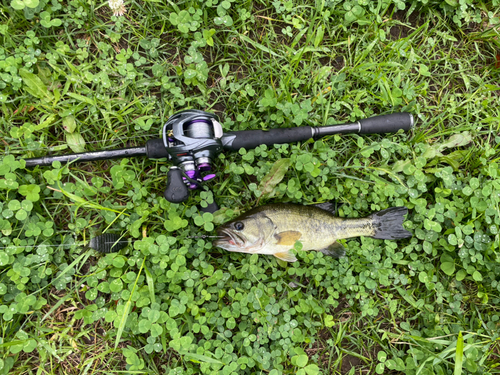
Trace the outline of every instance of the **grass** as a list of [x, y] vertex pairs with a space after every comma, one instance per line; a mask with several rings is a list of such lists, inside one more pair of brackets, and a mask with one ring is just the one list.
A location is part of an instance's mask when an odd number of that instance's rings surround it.
[[[106, 2], [43, 2], [33, 11], [14, 10], [7, 2], [0, 7], [0, 146], [3, 152], [0, 163], [0, 374], [204, 373], [241, 374], [490, 374], [500, 373], [499, 310], [500, 264], [498, 228], [500, 224], [499, 114], [498, 2], [468, 2], [462, 9], [450, 1], [320, 2], [213, 1], [199, 2], [128, 2], [125, 17], [114, 17]], [[225, 131], [344, 123], [380, 114], [408, 111], [418, 120], [410, 134], [328, 137], [322, 140], [222, 154], [215, 162], [217, 177], [208, 184], [222, 210], [213, 216], [201, 216], [195, 205], [211, 197], [195, 192], [185, 204], [169, 204], [163, 197], [168, 162], [132, 159], [26, 169], [14, 161], [29, 157], [142, 145], [157, 136], [169, 116], [188, 107], [217, 113]], [[268, 257], [225, 252], [212, 246], [205, 228], [219, 224], [259, 204], [274, 202], [316, 203], [336, 200], [341, 217], [361, 217], [392, 206], [405, 205], [410, 209], [406, 224], [414, 238], [395, 242], [363, 238], [344, 241], [349, 257], [336, 261], [316, 253], [297, 252], [298, 262], [286, 265]], [[90, 237], [108, 231], [133, 239], [121, 253], [103, 255], [82, 246]], [[271, 199], [258, 190], [276, 161], [289, 158], [283, 180], [273, 182]], [[62, 23], [47, 27], [41, 24], [43, 10]]]

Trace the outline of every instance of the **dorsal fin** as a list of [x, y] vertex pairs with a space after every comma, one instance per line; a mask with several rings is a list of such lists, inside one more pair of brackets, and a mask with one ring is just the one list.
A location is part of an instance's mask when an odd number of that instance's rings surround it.
[[336, 202], [323, 202], [325, 203], [320, 203], [312, 205], [314, 206], [321, 209], [326, 211], [332, 214], [332, 215], [336, 215], [337, 207], [337, 206]]

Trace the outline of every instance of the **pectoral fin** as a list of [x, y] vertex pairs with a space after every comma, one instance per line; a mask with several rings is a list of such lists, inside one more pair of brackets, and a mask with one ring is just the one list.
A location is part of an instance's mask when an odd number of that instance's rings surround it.
[[292, 254], [290, 250], [289, 250], [278, 253], [274, 253], [273, 255], [279, 259], [289, 262], [293, 262], [297, 261], [297, 258]]
[[275, 238], [277, 239], [277, 245], [293, 246], [294, 245], [296, 241], [300, 239], [302, 235], [302, 233], [297, 231], [286, 231], [275, 234]]
[[326, 248], [324, 249], [318, 250], [320, 251], [324, 254], [336, 258], [340, 258], [345, 256], [346, 252], [346, 250], [344, 246], [337, 242], [334, 242]]

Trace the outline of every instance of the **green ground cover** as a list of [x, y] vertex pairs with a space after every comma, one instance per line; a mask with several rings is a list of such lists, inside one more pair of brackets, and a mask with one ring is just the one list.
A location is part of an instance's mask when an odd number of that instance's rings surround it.
[[[6, 0], [0, 3], [0, 300], [0, 374], [270, 374], [500, 374], [500, 170], [499, 166], [500, 82], [499, 1], [447, 0], [327, 0], [303, 1], [196, 0], [176, 2], [155, 0], [126, 2], [124, 16], [114, 16], [106, 1]], [[169, 115], [189, 107], [219, 114], [225, 131], [342, 123], [380, 114], [404, 111], [413, 112], [418, 126], [408, 134], [382, 136], [331, 136], [322, 140], [221, 154], [216, 162], [217, 176], [209, 184], [222, 209], [214, 215], [199, 213], [195, 205], [213, 201], [211, 193], [193, 194], [185, 204], [169, 204], [163, 197], [168, 162], [133, 159], [27, 169], [20, 158], [139, 145], [158, 134]], [[393, 206], [405, 205], [410, 210], [405, 225], [414, 238], [395, 242], [365, 238], [343, 241], [349, 257], [337, 260], [297, 249], [297, 263], [285, 264], [272, 257], [229, 253], [213, 247], [210, 240], [191, 236], [212, 234], [213, 227], [261, 203], [272, 202], [314, 203], [329, 201], [340, 203], [339, 216], [358, 217]], [[121, 233], [135, 241], [118, 253], [103, 255], [82, 246], [91, 236], [104, 232]], [[261, 182], [280, 158], [285, 178], [263, 186]]]

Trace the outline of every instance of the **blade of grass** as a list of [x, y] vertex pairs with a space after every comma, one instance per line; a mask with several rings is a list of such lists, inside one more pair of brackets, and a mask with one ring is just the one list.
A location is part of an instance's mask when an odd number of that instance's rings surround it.
[[114, 348], [116, 349], [120, 341], [130, 310], [132, 302], [132, 298], [138, 282], [140, 276], [145, 264], [146, 257], [144, 257], [141, 267], [139, 271], [129, 298], [125, 305], [120, 321], [118, 328], [117, 335]]
[[254, 41], [248, 37], [244, 35], [240, 34], [239, 37], [244, 41], [265, 52], [273, 56], [278, 57], [282, 57], [268, 48], [263, 45], [259, 43]]
[[151, 303], [155, 303], [155, 297], [154, 280], [151, 274], [147, 268], [148, 267], [144, 267], [146, 275], [146, 278], [148, 286], [151, 302]]
[[70, 199], [74, 202], [77, 203], [77, 208], [83, 207], [90, 208], [98, 210], [103, 210], [113, 212], [121, 215], [122, 214], [128, 216], [130, 215], [124, 213], [123, 211], [119, 211], [109, 208], [103, 206], [99, 204], [88, 201], [83, 198], [69, 192], [63, 189], [60, 183], [60, 181], [58, 181], [58, 186], [61, 192]]
[[85, 251], [83, 254], [82, 254], [69, 265], [55, 278], [49, 283], [43, 287], [32, 293], [31, 294], [31, 295], [35, 295], [49, 286], [53, 284], [60, 278], [65, 274], [71, 270], [79, 261], [85, 257], [86, 253]]
[[[43, 317], [40, 322], [42, 322], [50, 316], [51, 316], [53, 312], [57, 310], [65, 301], [69, 299], [72, 295], [73, 294], [69, 293], [64, 296], [55, 304], [52, 307]], [[80, 286], [86, 279], [87, 278], [82, 278], [76, 285], [74, 289], [77, 290]]]
[[193, 353], [181, 352], [180, 354], [184, 356], [186, 358], [196, 363], [207, 363], [218, 364], [223, 365], [224, 363], [220, 361], [204, 355]]
[[454, 371], [454, 375], [462, 375], [463, 356], [464, 342], [461, 330], [458, 336], [456, 348], [455, 365]]

